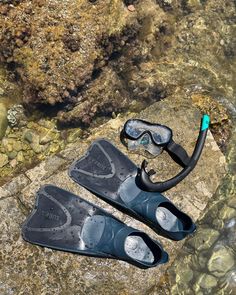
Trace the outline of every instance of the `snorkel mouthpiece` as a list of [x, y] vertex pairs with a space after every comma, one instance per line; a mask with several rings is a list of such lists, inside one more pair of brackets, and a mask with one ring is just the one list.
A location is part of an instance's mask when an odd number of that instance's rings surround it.
[[193, 153], [188, 162], [181, 172], [174, 177], [166, 181], [162, 182], [153, 182], [150, 177], [152, 173], [151, 174], [146, 170], [147, 166], [147, 162], [144, 160], [138, 172], [136, 180], [141, 189], [148, 191], [155, 192], [163, 192], [175, 186], [180, 182], [193, 170], [197, 163], [199, 159], [204, 146], [205, 141], [209, 127], [210, 123], [210, 117], [205, 113], [202, 118], [199, 133]]

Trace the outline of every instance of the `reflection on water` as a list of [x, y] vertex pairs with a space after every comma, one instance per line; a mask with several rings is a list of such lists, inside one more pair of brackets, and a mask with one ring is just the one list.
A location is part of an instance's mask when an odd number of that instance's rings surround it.
[[222, 182], [214, 198], [209, 205], [205, 215], [198, 225], [198, 230], [195, 235], [187, 240], [180, 256], [181, 256], [169, 270], [171, 294], [236, 294], [236, 188], [236, 183], [235, 179], [236, 171], [236, 130], [235, 128], [228, 150], [227, 158], [229, 166], [228, 173]]

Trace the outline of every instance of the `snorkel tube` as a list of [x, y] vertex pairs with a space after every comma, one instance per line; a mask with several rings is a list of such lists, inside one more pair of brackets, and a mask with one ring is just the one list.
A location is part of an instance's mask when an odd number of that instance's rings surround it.
[[187, 164], [182, 171], [172, 178], [166, 181], [160, 182], [153, 182], [150, 177], [151, 175], [156, 174], [154, 170], [147, 171], [146, 169], [148, 164], [146, 160], [143, 161], [141, 166], [136, 177], [136, 181], [138, 186], [142, 189], [146, 191], [155, 192], [162, 192], [166, 191], [175, 186], [180, 182], [193, 170], [197, 163], [199, 159], [204, 146], [205, 141], [209, 127], [210, 121], [210, 117], [206, 114], [202, 117], [200, 129], [197, 141], [192, 155], [189, 160]]

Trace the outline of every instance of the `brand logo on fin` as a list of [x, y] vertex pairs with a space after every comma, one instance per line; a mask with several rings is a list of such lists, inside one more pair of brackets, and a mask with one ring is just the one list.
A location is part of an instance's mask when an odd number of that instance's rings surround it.
[[104, 171], [108, 170], [107, 169], [107, 167], [100, 162], [95, 159], [91, 157], [89, 157], [88, 160], [91, 164], [96, 165], [96, 166]]
[[58, 221], [60, 217], [57, 215], [50, 212], [44, 210], [40, 210], [40, 214], [44, 217], [51, 220]]

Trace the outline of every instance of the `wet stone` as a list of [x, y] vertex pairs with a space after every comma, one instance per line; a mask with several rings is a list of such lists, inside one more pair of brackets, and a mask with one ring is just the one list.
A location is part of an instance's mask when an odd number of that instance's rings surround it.
[[15, 168], [16, 167], [18, 163], [16, 159], [14, 159], [9, 162], [9, 163], [12, 168]]
[[219, 232], [213, 229], [207, 228], [203, 228], [205, 229], [199, 229], [194, 237], [188, 242], [194, 249], [199, 251], [207, 249], [212, 246], [219, 236]]
[[68, 137], [67, 140], [68, 143], [74, 142], [75, 140], [79, 138], [82, 134], [82, 130], [80, 129], [76, 129], [76, 130], [71, 132]]
[[18, 152], [22, 150], [22, 146], [21, 142], [17, 141], [15, 143], [14, 141], [13, 148], [14, 150]]
[[13, 152], [8, 153], [8, 158], [11, 160], [15, 158], [16, 158], [17, 154], [17, 152], [15, 151], [11, 151]]
[[2, 103], [0, 103], [0, 138], [1, 140], [4, 136], [5, 135], [8, 124], [7, 119], [7, 111], [5, 105]]
[[24, 133], [23, 137], [28, 143], [32, 143], [33, 141], [33, 133], [29, 130], [28, 130]]
[[20, 151], [17, 155], [17, 161], [22, 162], [24, 162], [24, 156], [22, 151]]
[[44, 151], [47, 147], [46, 145], [40, 145], [39, 140], [40, 142], [40, 138], [38, 134], [37, 136], [36, 133], [33, 137], [32, 143], [30, 145], [33, 151], [37, 154], [38, 154]]
[[44, 145], [52, 141], [53, 139], [51, 135], [49, 134], [47, 134], [41, 138], [40, 139], [39, 143], [42, 145]]
[[218, 277], [221, 277], [225, 275], [234, 265], [234, 256], [231, 249], [227, 248], [222, 246], [223, 247], [217, 248], [215, 252], [214, 251], [208, 263], [208, 270], [214, 275]]
[[7, 112], [7, 118], [10, 126], [13, 127], [18, 126], [16, 127], [21, 127], [26, 125], [27, 123], [27, 119], [24, 113], [24, 109], [22, 105], [14, 105], [14, 106], [10, 108]]
[[176, 276], [176, 282], [183, 284], [185, 284], [191, 281], [193, 277], [193, 272], [190, 267], [186, 266], [183, 267], [185, 268], [179, 269], [178, 268], [178, 272]]
[[0, 153], [0, 168], [4, 167], [7, 163], [8, 165], [8, 156], [4, 154]]
[[40, 119], [38, 122], [39, 125], [48, 129], [54, 129], [56, 125], [55, 122], [48, 120], [44, 119]]
[[236, 294], [236, 267], [235, 269], [229, 272], [226, 277], [226, 282], [228, 283], [225, 288], [225, 294]]
[[202, 269], [203, 268], [206, 266], [208, 259], [206, 255], [205, 250], [204, 252], [200, 252], [196, 260], [197, 266], [199, 265]]
[[198, 284], [202, 287], [201, 288], [205, 289], [209, 289], [215, 287], [217, 284], [217, 280], [214, 276], [206, 274], [202, 274], [199, 278], [198, 282], [196, 283]]
[[227, 207], [229, 206], [224, 206], [221, 210], [219, 216], [219, 218], [224, 220], [231, 219], [231, 218], [236, 216], [236, 210], [233, 208]]
[[228, 201], [228, 206], [232, 207], [236, 209], [236, 198], [233, 198]]

